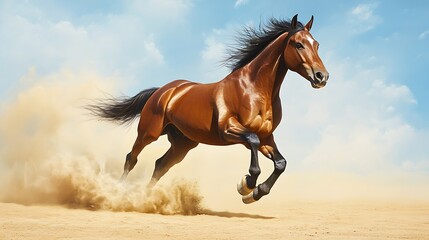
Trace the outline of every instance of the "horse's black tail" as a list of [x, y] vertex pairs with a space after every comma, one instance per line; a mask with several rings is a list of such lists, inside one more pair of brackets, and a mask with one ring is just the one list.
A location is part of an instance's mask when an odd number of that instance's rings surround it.
[[116, 122], [120, 124], [124, 124], [131, 123], [141, 112], [145, 104], [155, 91], [160, 88], [151, 88], [142, 91], [133, 97], [129, 97], [111, 98], [104, 100], [99, 100], [97, 103], [86, 106], [86, 109], [90, 111], [94, 116], [104, 119]]

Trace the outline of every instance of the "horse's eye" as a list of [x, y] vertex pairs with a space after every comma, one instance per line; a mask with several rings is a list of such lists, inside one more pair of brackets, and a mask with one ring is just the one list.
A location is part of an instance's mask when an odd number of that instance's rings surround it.
[[296, 43], [296, 48], [299, 49], [304, 49], [304, 46], [300, 43]]

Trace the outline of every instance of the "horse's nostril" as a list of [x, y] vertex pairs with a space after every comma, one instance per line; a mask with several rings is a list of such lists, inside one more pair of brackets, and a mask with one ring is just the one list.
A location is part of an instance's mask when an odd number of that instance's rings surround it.
[[324, 77], [324, 75], [320, 72], [316, 72], [315, 75], [316, 80], [319, 80], [317, 81], [322, 82]]

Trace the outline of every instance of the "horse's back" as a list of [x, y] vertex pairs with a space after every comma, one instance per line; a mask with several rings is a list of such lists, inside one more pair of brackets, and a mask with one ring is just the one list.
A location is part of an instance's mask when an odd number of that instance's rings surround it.
[[222, 141], [219, 137], [217, 124], [214, 108], [213, 93], [216, 87], [216, 83], [210, 84], [205, 84], [197, 83], [186, 80], [175, 80], [158, 89], [152, 96], [148, 102], [148, 106], [143, 109], [142, 116], [153, 115], [162, 115], [164, 128], [168, 125], [173, 125], [185, 135], [193, 141], [210, 144], [222, 145]]

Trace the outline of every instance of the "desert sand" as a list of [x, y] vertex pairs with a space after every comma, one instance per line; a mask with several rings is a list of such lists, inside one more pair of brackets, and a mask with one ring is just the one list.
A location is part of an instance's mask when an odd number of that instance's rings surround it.
[[205, 210], [205, 213], [189, 216], [152, 214], [133, 212], [96, 211], [77, 209], [69, 209], [59, 206], [27, 206], [10, 203], [0, 203], [0, 239], [429, 239], [429, 204], [362, 202], [358, 203], [324, 202], [297, 202], [274, 206], [262, 205], [255, 211], [240, 211]]

